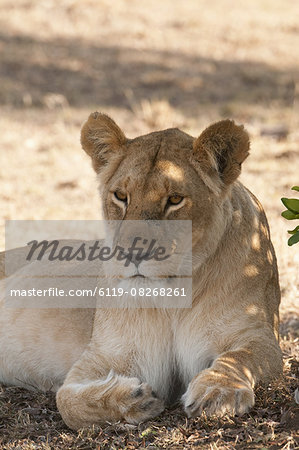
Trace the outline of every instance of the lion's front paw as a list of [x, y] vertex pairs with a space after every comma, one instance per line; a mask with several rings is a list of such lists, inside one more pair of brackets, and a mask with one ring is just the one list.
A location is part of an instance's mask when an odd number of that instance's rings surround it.
[[145, 421], [158, 415], [164, 410], [164, 402], [158, 398], [155, 393], [147, 383], [143, 383], [136, 386], [132, 387], [128, 395], [123, 398], [119, 407], [122, 414], [125, 420], [129, 423], [136, 424]]
[[145, 383], [141, 383], [139, 379], [116, 375], [111, 372], [108, 376], [106, 380], [99, 380], [88, 383], [72, 383], [63, 385], [59, 390], [56, 397], [58, 407], [63, 419], [68, 426], [73, 429], [78, 429], [82, 427], [109, 421], [114, 422], [123, 420], [129, 423], [136, 424], [147, 420], [161, 413], [165, 407], [163, 401], [158, 398], [149, 385]]
[[211, 373], [205, 373], [194, 378], [191, 382], [186, 392], [182, 398], [186, 412], [189, 417], [199, 416], [203, 411], [208, 415], [213, 415], [222, 416], [226, 414], [233, 415], [241, 415], [247, 412], [254, 404], [254, 393], [252, 388], [244, 382], [237, 380], [231, 380], [225, 373], [222, 380], [219, 373], [215, 376]]

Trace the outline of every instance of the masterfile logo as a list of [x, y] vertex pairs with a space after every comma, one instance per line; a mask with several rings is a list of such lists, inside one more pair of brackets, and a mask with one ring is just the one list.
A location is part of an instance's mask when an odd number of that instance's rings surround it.
[[[88, 307], [111, 308], [146, 308], [151, 307], [171, 308], [190, 307], [192, 303], [192, 242], [191, 221], [150, 221], [6, 221], [6, 258], [5, 262], [6, 276], [6, 304], [11, 307], [66, 308]], [[13, 249], [15, 241], [19, 247]]]

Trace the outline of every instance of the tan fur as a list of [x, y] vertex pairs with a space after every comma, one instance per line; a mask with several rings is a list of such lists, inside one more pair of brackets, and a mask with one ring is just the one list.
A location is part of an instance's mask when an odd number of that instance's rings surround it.
[[[0, 381], [12, 384], [57, 389], [57, 405], [67, 425], [74, 429], [104, 421], [124, 420], [131, 423], [137, 423], [159, 414], [167, 403], [181, 397], [186, 413], [194, 417], [204, 411], [209, 414], [243, 414], [254, 404], [254, 386], [259, 381], [264, 381], [281, 374], [282, 358], [278, 342], [278, 310], [280, 298], [276, 260], [265, 215], [258, 201], [237, 179], [243, 162], [249, 151], [249, 139], [245, 130], [231, 121], [222, 121], [210, 126], [196, 139], [175, 128], [128, 140], [113, 120], [102, 114], [93, 113], [82, 128], [81, 142], [99, 176], [104, 218], [109, 219], [182, 219], [192, 219], [193, 275], [193, 303], [190, 309], [114, 309], [80, 310], [14, 310], [2, 307], [0, 318]], [[166, 207], [167, 198], [174, 194], [183, 196], [184, 200], [179, 207]], [[121, 191], [129, 197], [127, 206], [120, 204], [113, 196], [114, 191]]]

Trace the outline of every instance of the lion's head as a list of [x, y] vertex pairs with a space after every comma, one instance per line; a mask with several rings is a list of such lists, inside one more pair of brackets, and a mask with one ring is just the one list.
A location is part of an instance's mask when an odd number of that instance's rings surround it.
[[207, 127], [197, 139], [177, 129], [169, 129], [152, 133], [129, 140], [112, 119], [106, 115], [94, 112], [83, 126], [81, 136], [82, 147], [91, 158], [93, 166], [99, 178], [104, 218], [110, 220], [192, 220], [193, 253], [196, 257], [196, 264], [200, 265], [217, 245], [231, 213], [231, 204], [229, 200], [233, 185], [240, 173], [242, 164], [249, 152], [249, 137], [243, 126], [237, 126], [232, 120], [224, 120]]
[[207, 127], [197, 139], [177, 129], [169, 129], [152, 133], [129, 140], [112, 119], [106, 115], [94, 112], [83, 126], [81, 134], [82, 147], [91, 158], [93, 166], [101, 181], [101, 192], [105, 219], [145, 220], [150, 219], [160, 220], [169, 219], [191, 219], [197, 223], [205, 222], [205, 228], [209, 223], [216, 206], [223, 202], [229, 192], [229, 188], [241, 173], [241, 165], [249, 153], [249, 136], [242, 126], [237, 126], [232, 120], [224, 120]]

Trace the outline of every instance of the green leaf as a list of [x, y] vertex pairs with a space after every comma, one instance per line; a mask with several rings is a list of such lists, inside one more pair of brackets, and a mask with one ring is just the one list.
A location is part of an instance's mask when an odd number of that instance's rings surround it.
[[288, 245], [291, 246], [299, 242], [299, 232], [296, 233], [290, 237], [288, 241]]
[[295, 234], [298, 230], [299, 232], [299, 225], [295, 227], [294, 230], [288, 230], [288, 233], [291, 234]]
[[284, 218], [290, 220], [299, 219], [299, 214], [296, 214], [291, 211], [287, 210], [286, 210], [281, 213], [281, 214]]
[[290, 189], [297, 191], [299, 191], [299, 186], [294, 186]]
[[281, 199], [282, 203], [286, 206], [286, 208], [296, 214], [299, 214], [299, 199], [290, 198], [283, 198]]
[[156, 435], [157, 433], [157, 431], [156, 431], [150, 427], [148, 427], [148, 428], [141, 432], [140, 435], [143, 438], [147, 438], [153, 435]]

